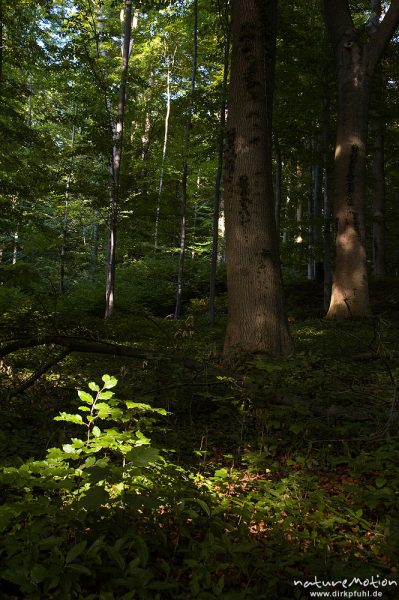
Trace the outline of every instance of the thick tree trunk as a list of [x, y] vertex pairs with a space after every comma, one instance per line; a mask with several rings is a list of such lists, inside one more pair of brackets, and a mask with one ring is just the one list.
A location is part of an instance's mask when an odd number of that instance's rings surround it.
[[339, 318], [366, 317], [371, 314], [366, 263], [364, 210], [365, 198], [365, 175], [368, 107], [370, 92], [370, 79], [367, 72], [367, 48], [361, 48], [353, 39], [340, 44], [339, 69], [339, 96], [338, 119], [333, 188], [333, 197], [336, 241], [335, 248], [335, 260], [330, 307], [327, 314], [327, 318]]
[[364, 210], [366, 145], [367, 137], [369, 98], [372, 80], [377, 66], [399, 23], [399, 0], [392, 0], [383, 19], [380, 23], [381, 5], [380, 0], [372, 0], [371, 5], [372, 13], [366, 24], [369, 30], [369, 38], [367, 42], [361, 42], [361, 34], [355, 29], [349, 6], [349, 0], [323, 0], [326, 22], [329, 29], [335, 53], [338, 70], [338, 89], [339, 93], [338, 120], [333, 189], [335, 227], [336, 225], [336, 254], [331, 301], [327, 317], [341, 319], [355, 317], [368, 317], [371, 313], [368, 291], [366, 261]]
[[275, 219], [271, 156], [271, 127], [275, 50], [275, 37], [276, 1], [232, 0], [232, 59], [226, 139], [225, 202], [227, 256], [228, 320], [224, 349], [225, 359], [230, 360], [238, 352], [264, 352], [272, 354], [287, 353], [293, 350], [284, 311], [282, 282]]

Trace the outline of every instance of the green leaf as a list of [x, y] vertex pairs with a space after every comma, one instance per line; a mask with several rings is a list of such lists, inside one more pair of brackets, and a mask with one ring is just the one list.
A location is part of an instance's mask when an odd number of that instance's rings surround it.
[[201, 499], [193, 497], [191, 498], [185, 498], [181, 499], [186, 503], [189, 502], [194, 503], [201, 507], [208, 517], [212, 516], [211, 515], [210, 509], [208, 505]]
[[78, 414], [73, 415], [68, 413], [63, 412], [58, 416], [53, 419], [59, 421], [65, 421], [81, 425], [83, 422], [82, 416]]
[[92, 432], [93, 436], [97, 438], [100, 437], [101, 433], [101, 431], [99, 427], [98, 426], [94, 426], [92, 430]]
[[375, 484], [377, 488], [381, 488], [385, 486], [387, 482], [388, 481], [384, 478], [382, 477], [375, 479]]
[[131, 450], [126, 454], [126, 458], [128, 461], [133, 463], [133, 465], [141, 467], [145, 467], [152, 463], [156, 463], [160, 458], [158, 450], [154, 448], [146, 446], [139, 446]]
[[104, 392], [100, 392], [98, 395], [98, 399], [107, 400], [113, 397], [114, 395], [114, 393], [110, 391], [106, 391]]
[[125, 570], [126, 564], [124, 559], [122, 555], [115, 548], [108, 546], [107, 545], [106, 550], [106, 551], [108, 555], [115, 563], [119, 568], [121, 570]]
[[32, 582], [32, 583], [37, 584], [43, 582], [47, 575], [47, 570], [43, 565], [37, 564], [36, 563], [31, 570], [30, 574], [30, 578]]
[[92, 396], [88, 393], [84, 391], [80, 390], [79, 389], [78, 394], [79, 398], [84, 402], [88, 403], [89, 404], [93, 404], [94, 400]]
[[114, 377], [112, 375], [112, 377], [106, 374], [107, 375], [103, 375], [102, 379], [104, 383], [104, 389], [110, 389], [116, 386], [118, 382], [118, 380]]
[[100, 387], [94, 382], [89, 382], [88, 386], [90, 390], [98, 392], [100, 391]]
[[79, 501], [80, 506], [89, 510], [97, 509], [101, 506], [107, 503], [109, 499], [109, 495], [101, 486], [96, 486], [86, 491]]
[[86, 542], [85, 540], [81, 542], [72, 547], [68, 552], [65, 559], [65, 564], [68, 564], [67, 565], [76, 559], [85, 549], [87, 545], [87, 540]]
[[77, 564], [75, 563], [73, 564], [69, 564], [67, 567], [72, 570], [82, 574], [84, 575], [88, 575], [88, 576], [92, 575], [92, 573], [90, 569], [89, 569], [85, 566], [81, 564]]
[[152, 408], [150, 405], [143, 403], [139, 403], [131, 401], [127, 401], [126, 404], [127, 408], [130, 409], [137, 409], [145, 411], [146, 410], [152, 410]]

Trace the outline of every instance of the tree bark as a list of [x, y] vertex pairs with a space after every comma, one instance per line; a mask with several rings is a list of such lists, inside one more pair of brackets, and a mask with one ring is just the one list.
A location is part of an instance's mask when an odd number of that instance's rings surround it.
[[178, 47], [176, 46], [172, 56], [165, 50], [165, 57], [167, 68], [166, 93], [166, 110], [164, 126], [164, 136], [162, 152], [161, 165], [159, 180], [158, 193], [156, 212], [154, 235], [154, 253], [156, 254], [158, 250], [159, 238], [159, 227], [161, 212], [161, 204], [164, 180], [164, 173], [169, 131], [169, 124], [171, 108], [171, 76], [174, 65], [175, 55]]
[[197, 70], [198, 58], [198, 0], [194, 0], [194, 4], [193, 8], [194, 16], [193, 43], [193, 56], [192, 71], [189, 104], [184, 139], [182, 181], [181, 207], [180, 222], [180, 247], [175, 308], [174, 317], [176, 319], [180, 317], [181, 311], [183, 286], [186, 243], [186, 219], [187, 197], [188, 169], [188, 154], [190, 138], [190, 132], [192, 124], [193, 109]]
[[[386, 274], [385, 259], [386, 232], [385, 213], [385, 170], [384, 125], [381, 115], [377, 113], [372, 120], [372, 126], [375, 137], [373, 157], [373, 177], [374, 181], [373, 200], [373, 274], [376, 279], [384, 278]], [[381, 86], [382, 91], [382, 81]]]
[[3, 35], [3, 0], [0, 0], [0, 97], [1, 95], [2, 90], [3, 74], [3, 42], [4, 44]]
[[323, 188], [322, 192], [323, 196], [323, 257], [324, 279], [324, 285], [323, 302], [324, 310], [328, 311], [331, 299], [332, 279], [332, 264], [331, 225], [331, 213], [330, 200], [329, 179], [328, 141], [329, 135], [327, 119], [323, 125]]
[[216, 177], [215, 181], [213, 215], [212, 230], [212, 246], [211, 259], [210, 282], [210, 289], [208, 307], [208, 318], [210, 326], [215, 324], [215, 307], [216, 283], [218, 256], [219, 242], [219, 226], [221, 198], [221, 189], [223, 170], [223, 157], [225, 136], [226, 120], [226, 110], [227, 90], [229, 67], [230, 41], [230, 25], [227, 23], [227, 29], [225, 33], [224, 46], [224, 64], [219, 123], [218, 157]]
[[[73, 163], [73, 155], [71, 155], [65, 190], [64, 214], [63, 218], [62, 235], [62, 244], [60, 250], [60, 293], [64, 295], [65, 289], [65, 269], [66, 247], [68, 236], [68, 214], [69, 204], [70, 186], [72, 177]], [[71, 151], [73, 154], [75, 141], [75, 124], [72, 125], [71, 142]]]
[[279, 142], [277, 138], [275, 144], [276, 153], [275, 151], [276, 156], [275, 185], [275, 218], [277, 234], [278, 240], [280, 237], [280, 232], [281, 210], [282, 184], [282, 161], [281, 150]]
[[110, 185], [109, 208], [109, 231], [106, 270], [106, 298], [105, 319], [109, 318], [113, 314], [114, 304], [116, 257], [117, 210], [118, 204], [120, 172], [122, 153], [123, 134], [126, 99], [126, 90], [128, 70], [131, 47], [131, 38], [133, 14], [132, 13], [132, 0], [126, 0], [125, 5], [124, 26], [122, 42], [122, 62], [116, 122], [113, 127], [112, 152], [110, 160]]
[[324, 0], [325, 17], [335, 51], [338, 73], [338, 118], [333, 185], [333, 199], [336, 234], [336, 250], [331, 299], [327, 317], [340, 319], [356, 317], [368, 317], [371, 313], [369, 298], [366, 262], [364, 205], [365, 201], [365, 179], [368, 115], [371, 85], [375, 69], [399, 22], [399, 0], [393, 0], [382, 22], [374, 19], [374, 29], [370, 29], [370, 37], [366, 43], [362, 43], [353, 23], [348, 0]]
[[227, 254], [228, 318], [224, 349], [224, 356], [227, 361], [232, 360], [237, 352], [264, 352], [272, 354], [287, 353], [293, 349], [284, 311], [282, 281], [274, 209], [271, 154], [272, 110], [276, 31], [276, 0], [246, 0], [245, 4], [237, 0], [232, 0], [232, 58], [226, 138], [225, 175], [224, 180]]

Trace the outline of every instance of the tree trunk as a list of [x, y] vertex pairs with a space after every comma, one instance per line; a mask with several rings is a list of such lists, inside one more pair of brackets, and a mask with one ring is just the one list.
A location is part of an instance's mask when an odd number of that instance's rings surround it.
[[158, 250], [159, 238], [159, 228], [161, 209], [161, 203], [164, 179], [164, 171], [168, 140], [169, 126], [171, 107], [171, 76], [174, 64], [175, 54], [177, 49], [177, 45], [172, 56], [166, 53], [165, 52], [165, 57], [167, 65], [166, 97], [166, 112], [164, 126], [164, 136], [162, 152], [161, 165], [159, 180], [158, 193], [156, 212], [154, 236], [154, 253], [156, 254]]
[[328, 123], [326, 120], [323, 126], [323, 191], [322, 189], [323, 197], [323, 257], [324, 279], [324, 289], [323, 300], [324, 310], [327, 311], [329, 307], [331, 299], [332, 279], [331, 234], [331, 213], [329, 189], [329, 179], [328, 142]]
[[375, 141], [373, 161], [374, 195], [373, 193], [373, 270], [374, 276], [378, 279], [384, 278], [386, 274], [385, 265], [385, 185], [384, 152], [384, 127], [381, 117], [377, 116], [373, 121], [373, 126], [375, 133]]
[[3, 42], [4, 44], [3, 35], [3, 0], [0, 0], [0, 97], [1, 95], [2, 88], [3, 70]]
[[331, 300], [327, 317], [341, 319], [355, 317], [368, 317], [371, 313], [368, 290], [366, 263], [364, 202], [365, 198], [365, 172], [369, 101], [372, 80], [377, 66], [399, 23], [399, 0], [393, 0], [381, 23], [380, 14], [381, 3], [377, 0], [371, 2], [372, 14], [367, 23], [370, 35], [367, 42], [363, 42], [353, 23], [348, 0], [324, 0], [325, 17], [335, 52], [338, 71], [338, 118], [333, 187], [334, 214], [336, 233], [336, 251]]
[[105, 319], [109, 318], [113, 314], [114, 304], [115, 276], [116, 262], [116, 243], [117, 221], [117, 213], [119, 190], [120, 170], [121, 164], [124, 120], [126, 101], [126, 88], [130, 53], [131, 49], [132, 16], [132, 0], [126, 0], [125, 5], [124, 26], [122, 42], [122, 62], [116, 122], [113, 127], [112, 153], [110, 161], [110, 184], [109, 207], [109, 231], [106, 270], [106, 300]]
[[98, 212], [96, 209], [94, 212], [94, 221], [92, 225], [92, 250], [91, 255], [90, 276], [90, 282], [94, 283], [96, 276], [98, 257], [99, 233]]
[[228, 23], [224, 41], [224, 62], [223, 79], [220, 110], [219, 127], [218, 156], [216, 177], [215, 181], [213, 215], [212, 230], [212, 243], [209, 300], [208, 307], [208, 318], [210, 326], [215, 324], [215, 307], [216, 283], [219, 243], [219, 226], [221, 202], [221, 187], [223, 171], [223, 158], [226, 122], [226, 111], [227, 89], [229, 66], [230, 42], [230, 27]]
[[264, 352], [272, 354], [287, 353], [293, 349], [284, 311], [282, 281], [274, 209], [274, 199], [272, 181], [271, 147], [273, 83], [274, 77], [276, 28], [276, 1], [232, 0], [232, 60], [226, 138], [225, 201], [227, 257], [228, 319], [224, 348], [224, 357], [230, 361], [236, 352]]
[[[62, 244], [60, 250], [60, 292], [62, 295], [65, 291], [65, 269], [66, 247], [68, 235], [68, 214], [69, 202], [70, 186], [72, 177], [73, 161], [73, 157], [71, 156], [68, 175], [67, 176], [65, 191], [65, 196], [64, 211], [62, 231]], [[75, 126], [73, 123], [72, 127], [71, 142], [71, 153], [74, 149], [75, 137]]]
[[277, 234], [278, 240], [280, 237], [280, 223], [281, 207], [282, 185], [282, 162], [281, 151], [278, 139], [277, 138], [275, 143], [276, 151], [276, 159], [275, 182], [275, 218]]
[[327, 318], [368, 317], [371, 313], [369, 300], [366, 261], [364, 209], [365, 199], [365, 179], [368, 106], [370, 93], [370, 79], [367, 72], [367, 53], [365, 48], [361, 48], [353, 39], [342, 43], [340, 48], [338, 121], [333, 182], [333, 197], [336, 243], [331, 300]]
[[191, 82], [189, 103], [185, 133], [183, 154], [182, 187], [181, 204], [180, 227], [180, 247], [175, 310], [174, 315], [176, 319], [180, 317], [181, 312], [183, 285], [185, 256], [186, 242], [186, 218], [187, 196], [188, 168], [188, 154], [193, 112], [194, 90], [195, 92], [198, 58], [197, 54], [198, 50], [198, 0], [194, 0], [194, 7], [193, 5], [194, 17], [193, 46], [193, 58]]

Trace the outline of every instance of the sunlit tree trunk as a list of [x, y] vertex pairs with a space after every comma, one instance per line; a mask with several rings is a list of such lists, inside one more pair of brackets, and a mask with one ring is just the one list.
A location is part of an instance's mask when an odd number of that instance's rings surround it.
[[276, 137], [275, 148], [276, 148], [275, 155], [276, 164], [275, 173], [275, 217], [276, 227], [278, 239], [280, 238], [280, 230], [281, 210], [282, 188], [282, 161], [281, 150], [278, 139]]
[[[124, 121], [126, 101], [126, 90], [128, 70], [131, 47], [131, 40], [133, 13], [132, 8], [132, 0], [126, 0], [125, 5], [124, 24], [122, 42], [122, 62], [117, 111], [117, 118], [113, 128], [112, 153], [110, 161], [110, 186], [109, 209], [109, 230], [107, 254], [106, 269], [106, 300], [105, 319], [109, 318], [113, 314], [114, 304], [116, 258], [116, 247], [117, 217], [122, 149]], [[137, 20], [137, 14], [133, 15]]]
[[94, 221], [92, 227], [92, 245], [91, 260], [90, 277], [90, 281], [93, 283], [95, 280], [97, 268], [98, 258], [99, 233], [98, 213], [97, 209], [94, 212]]
[[352, 20], [348, 0], [324, 0], [325, 15], [335, 51], [338, 73], [338, 118], [333, 185], [333, 200], [336, 235], [335, 256], [331, 301], [327, 316], [333, 318], [367, 317], [371, 314], [366, 265], [365, 230], [365, 183], [366, 149], [369, 103], [372, 79], [377, 65], [399, 22], [399, 0], [393, 0], [382, 22], [379, 22], [379, 16], [375, 11], [379, 2], [372, 2], [373, 15], [369, 21], [370, 33], [369, 40], [363, 44]]
[[[68, 233], [68, 212], [69, 206], [70, 186], [72, 177], [73, 159], [71, 156], [65, 189], [65, 195], [64, 210], [62, 230], [62, 244], [60, 250], [60, 292], [62, 295], [65, 291], [65, 270], [66, 248]], [[73, 152], [75, 141], [75, 125], [72, 126], [71, 143], [71, 152]]]
[[232, 56], [226, 139], [225, 172], [224, 180], [227, 254], [228, 320], [223, 354], [229, 362], [237, 352], [264, 352], [272, 354], [286, 353], [292, 351], [292, 342], [289, 333], [283, 305], [283, 292], [275, 218], [271, 152], [272, 108], [275, 56], [276, 24], [276, 1], [232, 0]]
[[230, 26], [227, 24], [228, 29], [225, 34], [224, 47], [224, 61], [223, 78], [219, 122], [219, 130], [218, 151], [217, 168], [215, 181], [212, 232], [212, 243], [209, 298], [208, 309], [208, 319], [210, 324], [214, 326], [215, 320], [215, 306], [216, 284], [217, 269], [219, 249], [219, 229], [221, 202], [221, 187], [223, 171], [223, 158], [226, 122], [226, 111], [227, 89], [229, 66], [230, 42]]
[[188, 169], [188, 154], [190, 138], [190, 132], [192, 124], [193, 108], [194, 94], [196, 83], [198, 56], [198, 0], [194, 0], [193, 10], [194, 14], [193, 49], [193, 57], [191, 83], [189, 102], [184, 138], [183, 160], [182, 181], [181, 209], [180, 220], [180, 246], [177, 285], [176, 301], [174, 317], [179, 319], [181, 312], [185, 258], [186, 242], [186, 219], [187, 197]]
[[157, 253], [159, 241], [159, 227], [161, 211], [161, 204], [164, 180], [164, 172], [168, 141], [169, 127], [171, 108], [171, 76], [174, 64], [175, 55], [177, 48], [176, 47], [172, 56], [165, 52], [165, 57], [167, 65], [166, 96], [166, 112], [164, 126], [164, 137], [162, 150], [161, 165], [159, 180], [155, 221], [154, 240], [154, 253]]

